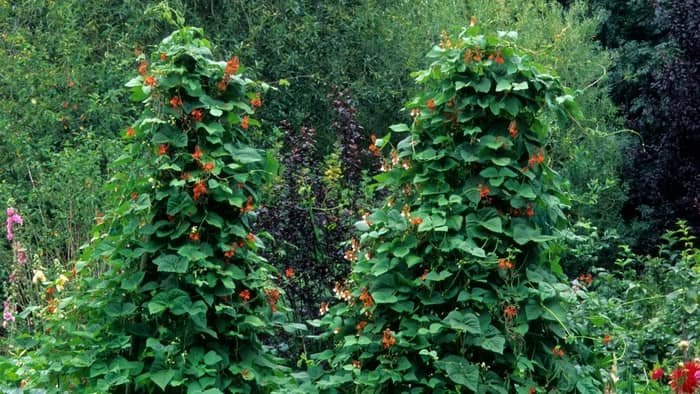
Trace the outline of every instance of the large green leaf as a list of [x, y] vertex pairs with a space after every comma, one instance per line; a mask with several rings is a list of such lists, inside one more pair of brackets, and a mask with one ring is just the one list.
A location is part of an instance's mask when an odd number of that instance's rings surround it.
[[164, 272], [183, 273], [187, 272], [188, 266], [189, 264], [188, 259], [181, 256], [175, 255], [162, 255], [152, 261], [157, 265], [159, 272]]
[[175, 375], [175, 371], [171, 369], [164, 370], [160, 370], [155, 372], [151, 372], [149, 375], [150, 379], [162, 390], [164, 391], [167, 386], [171, 381]]
[[458, 311], [452, 311], [442, 320], [446, 325], [455, 330], [467, 332], [473, 334], [481, 334], [481, 329], [479, 321], [477, 317], [474, 313], [469, 312], [465, 313]]
[[477, 392], [479, 380], [479, 367], [469, 362], [462, 357], [451, 355], [435, 362], [435, 366], [439, 369], [444, 370], [449, 378], [455, 383], [475, 392]]

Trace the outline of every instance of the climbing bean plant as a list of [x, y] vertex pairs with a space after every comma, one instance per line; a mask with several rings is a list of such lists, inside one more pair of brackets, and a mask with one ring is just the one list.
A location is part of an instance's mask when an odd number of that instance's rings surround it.
[[325, 316], [311, 323], [325, 329], [321, 337], [332, 342], [330, 349], [314, 355], [318, 368], [326, 368], [326, 373], [311, 369], [321, 390], [345, 392], [467, 392], [490, 393], [599, 392], [592, 368], [581, 364], [573, 346], [575, 334], [565, 325], [570, 287], [561, 281], [561, 267], [550, 257], [547, 244], [565, 222], [564, 210], [568, 201], [559, 175], [550, 168], [545, 143], [552, 127], [565, 127], [568, 117], [580, 115], [571, 94], [552, 73], [534, 63], [515, 45], [516, 33], [485, 34], [474, 24], [455, 37], [443, 35], [440, 43], [426, 55], [433, 61], [428, 69], [413, 74], [423, 89], [404, 107], [413, 117], [412, 125], [400, 124], [391, 127], [392, 133], [374, 141], [371, 149], [389, 151], [376, 182], [387, 197], [385, 203], [357, 222], [358, 236], [350, 241], [345, 256], [352, 264], [352, 273], [346, 282], [334, 284], [338, 304], [320, 306]]
[[174, 393], [271, 392], [281, 382], [285, 369], [264, 344], [264, 337], [274, 333], [284, 310], [276, 270], [257, 254], [264, 238], [250, 230], [258, 201], [257, 192], [275, 166], [274, 160], [248, 143], [248, 129], [259, 125], [253, 116], [260, 106], [267, 85], [245, 78], [246, 70], [235, 56], [226, 62], [213, 60], [210, 45], [199, 28], [182, 28], [165, 39], [148, 57], [144, 55], [138, 66], [139, 75], [127, 83], [132, 99], [143, 104], [142, 116], [122, 132], [127, 149], [117, 163], [129, 164], [130, 170], [118, 173], [110, 184], [115, 200], [114, 208], [98, 217], [93, 239], [73, 271], [63, 293], [49, 287], [44, 308], [34, 311], [48, 319], [46, 333], [32, 352], [20, 359], [17, 375], [30, 387], [56, 387], [73, 392], [163, 392]]

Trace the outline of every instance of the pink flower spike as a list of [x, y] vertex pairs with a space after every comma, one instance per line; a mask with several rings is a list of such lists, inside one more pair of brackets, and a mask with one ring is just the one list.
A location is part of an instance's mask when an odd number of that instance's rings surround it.
[[16, 212], [14, 208], [7, 208], [6, 212], [7, 216], [6, 226], [7, 234], [7, 239], [11, 241], [14, 239], [13, 227], [15, 223], [16, 224], [22, 225], [23, 221], [22, 217]]

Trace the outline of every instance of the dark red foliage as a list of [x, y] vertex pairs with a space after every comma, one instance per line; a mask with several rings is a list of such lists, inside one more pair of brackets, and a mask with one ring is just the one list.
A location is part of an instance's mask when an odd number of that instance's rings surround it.
[[[700, 8], [700, 0], [676, 0], [658, 2], [658, 21], [667, 27], [671, 38], [678, 48], [674, 57], [670, 53], [666, 62], [652, 77], [651, 83], [643, 88], [640, 100], [644, 103], [638, 115], [627, 119], [630, 126], [640, 131], [645, 139], [646, 149], [639, 148], [634, 150], [626, 173], [629, 177], [630, 191], [624, 214], [629, 218], [638, 218], [650, 223], [653, 231], [648, 231], [646, 237], [661, 233], [679, 218], [686, 219], [696, 231], [700, 230], [700, 118], [700, 54], [698, 50], [700, 39], [700, 14], [695, 11]], [[643, 237], [641, 244], [653, 245], [654, 240]]]

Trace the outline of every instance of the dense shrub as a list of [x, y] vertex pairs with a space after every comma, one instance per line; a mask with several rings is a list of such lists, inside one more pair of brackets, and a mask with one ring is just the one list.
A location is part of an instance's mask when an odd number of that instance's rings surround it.
[[[600, 262], [610, 267], [595, 265], [591, 268], [590, 282], [577, 281], [577, 297], [580, 301], [580, 307], [572, 311], [573, 321], [580, 331], [588, 333], [586, 340], [591, 362], [609, 372], [608, 389], [612, 391], [643, 393], [657, 393], [665, 391], [679, 362], [689, 362], [700, 355], [700, 320], [697, 313], [700, 306], [700, 297], [697, 290], [697, 284], [700, 279], [700, 252], [694, 244], [695, 239], [686, 223], [680, 222], [678, 228], [663, 235], [657, 251], [654, 255], [636, 255], [625, 245], [616, 253], [608, 256], [609, 260]], [[591, 235], [599, 235], [595, 229], [591, 229]], [[695, 391], [678, 391], [689, 394]], [[591, 247], [578, 249], [582, 251]]]
[[697, 1], [668, 1], [650, 2], [634, 0], [615, 2], [591, 1], [594, 8], [606, 10], [608, 16], [598, 36], [603, 44], [615, 50], [615, 65], [611, 71], [610, 84], [610, 96], [619, 107], [629, 127], [638, 131], [644, 144], [632, 144], [622, 165], [622, 173], [629, 186], [629, 194], [623, 206], [623, 216], [631, 226], [630, 234], [635, 249], [649, 253], [658, 242], [658, 237], [679, 218], [684, 218], [697, 232], [699, 219], [697, 196], [699, 183], [697, 154], [691, 147], [697, 144], [697, 126], [692, 116], [700, 102], [698, 97], [697, 42]]
[[[353, 263], [352, 275], [334, 288], [339, 300], [322, 319], [312, 322], [326, 329], [322, 337], [332, 340], [335, 346], [314, 356], [318, 363], [331, 370], [319, 378], [319, 388], [376, 392], [472, 391], [479, 392], [543, 392], [553, 389], [596, 393], [596, 381], [567, 342], [574, 338], [565, 325], [568, 287], [556, 278], [560, 268], [546, 259], [545, 246], [563, 220], [564, 198], [559, 177], [548, 165], [549, 159], [544, 147], [550, 125], [542, 117], [543, 110], [551, 110], [561, 117], [576, 109], [567, 90], [561, 87], [559, 80], [530, 61], [511, 40], [515, 34], [483, 35], [475, 25], [453, 39], [446, 34], [428, 56], [433, 62], [429, 69], [414, 74], [424, 89], [405, 107], [415, 117], [412, 126], [402, 124], [391, 126], [394, 132], [408, 132], [381, 166], [384, 172], [376, 177], [379, 186], [389, 193], [386, 203], [355, 224], [362, 234], [351, 241], [345, 257]], [[376, 142], [376, 146], [390, 146], [389, 135]]]
[[640, 99], [645, 103], [639, 118], [629, 120], [641, 130], [646, 142], [646, 149], [638, 149], [631, 152], [632, 158], [628, 170], [630, 177], [631, 191], [627, 206], [627, 217], [640, 219], [650, 231], [640, 234], [639, 239], [643, 246], [656, 244], [654, 236], [672, 225], [676, 218], [684, 218], [695, 231], [700, 230], [700, 156], [696, 148], [700, 143], [700, 129], [695, 114], [700, 105], [700, 70], [698, 63], [700, 56], [697, 45], [700, 35], [697, 28], [700, 22], [695, 11], [700, 3], [690, 1], [660, 2], [658, 6], [659, 17], [658, 22], [667, 28], [678, 52], [668, 54], [661, 62], [661, 67], [652, 74], [652, 80], [644, 89]]

